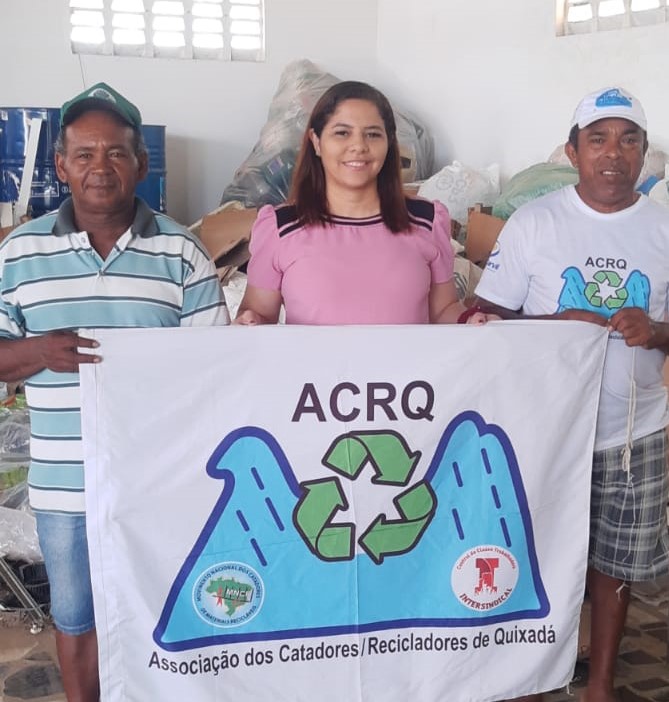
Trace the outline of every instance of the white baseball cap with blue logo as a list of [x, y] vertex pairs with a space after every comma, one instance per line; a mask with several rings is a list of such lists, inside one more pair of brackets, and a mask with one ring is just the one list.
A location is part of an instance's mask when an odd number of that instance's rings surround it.
[[643, 108], [637, 98], [622, 88], [610, 87], [591, 93], [582, 99], [575, 110], [570, 127], [576, 126], [583, 128], [601, 119], [612, 118], [621, 118], [629, 120], [646, 131], [647, 127], [646, 117]]

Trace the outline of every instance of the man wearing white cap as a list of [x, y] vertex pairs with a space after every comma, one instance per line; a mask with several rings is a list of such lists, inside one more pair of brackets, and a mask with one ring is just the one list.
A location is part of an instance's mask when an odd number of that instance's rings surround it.
[[577, 105], [565, 151], [579, 173], [579, 183], [551, 193], [518, 209], [503, 227], [496, 256], [491, 257], [476, 293], [503, 318], [520, 317], [587, 321], [608, 327], [609, 337], [601, 391], [593, 463], [587, 587], [592, 607], [590, 671], [584, 699], [588, 702], [612, 702], [617, 699], [613, 688], [615, 665], [629, 601], [629, 583], [653, 579], [669, 571], [669, 537], [666, 514], [668, 496], [666, 458], [667, 399], [661, 372], [669, 347], [669, 325], [663, 321], [669, 300], [669, 210], [634, 191], [647, 147], [646, 116], [636, 97], [614, 86], [589, 94]]

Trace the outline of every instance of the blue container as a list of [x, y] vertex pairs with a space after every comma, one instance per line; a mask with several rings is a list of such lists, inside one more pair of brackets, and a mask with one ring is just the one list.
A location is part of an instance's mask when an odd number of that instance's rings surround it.
[[166, 171], [165, 148], [165, 126], [155, 125], [142, 125], [143, 136], [148, 152], [148, 173], [144, 180], [139, 183], [136, 188], [136, 194], [144, 199], [152, 209], [166, 213]]
[[[29, 204], [29, 215], [36, 217], [58, 208], [70, 193], [69, 186], [61, 182], [56, 175], [53, 146], [59, 131], [60, 108], [34, 108], [0, 107], [0, 202], [16, 202], [18, 197], [25, 159], [31, 118], [43, 119], [39, 138]], [[149, 154], [149, 170], [145, 180], [138, 184], [136, 191], [153, 209], [162, 212], [166, 212], [165, 126], [143, 125], [142, 130]]]
[[59, 131], [60, 110], [55, 108], [0, 108], [0, 202], [15, 202], [18, 198], [28, 140], [30, 120], [34, 118], [41, 118], [43, 122], [41, 127], [36, 156], [29, 206], [29, 213], [33, 216], [39, 216], [58, 207], [69, 194], [69, 186], [60, 182], [56, 176], [53, 146]]

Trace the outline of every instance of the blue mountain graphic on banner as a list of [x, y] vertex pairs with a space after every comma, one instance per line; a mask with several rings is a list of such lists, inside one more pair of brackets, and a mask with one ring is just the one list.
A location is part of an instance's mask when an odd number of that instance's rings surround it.
[[[406, 451], [408, 462], [398, 471], [388, 467], [389, 448], [402, 452], [402, 438], [390, 431], [345, 435], [322, 462], [336, 477], [299, 484], [283, 451], [272, 435], [256, 426], [237, 429], [224, 438], [206, 465], [210, 477], [224, 480], [223, 491], [194, 546], [175, 579], [154, 632], [154, 641], [165, 650], [175, 651], [240, 642], [311, 637], [413, 627], [457, 627], [547, 616], [550, 608], [538, 568], [529, 511], [517, 461], [510, 441], [501, 427], [487, 424], [476, 412], [464, 412], [453, 419], [443, 433], [424, 478], [394, 499], [398, 515], [380, 515], [373, 525], [357, 532], [355, 523], [346, 521], [348, 502], [338, 485], [370, 466], [378, 473], [372, 482], [402, 484], [412, 475], [421, 454]], [[336, 462], [336, 446], [343, 446], [350, 464]], [[311, 503], [319, 505], [323, 514], [309, 509]]]

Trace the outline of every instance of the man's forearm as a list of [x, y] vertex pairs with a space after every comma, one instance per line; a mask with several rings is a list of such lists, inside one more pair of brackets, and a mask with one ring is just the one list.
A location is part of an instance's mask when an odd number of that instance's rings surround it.
[[40, 337], [31, 337], [17, 340], [0, 339], [0, 380], [6, 382], [21, 380], [25, 379], [42, 370], [46, 367], [40, 352]]
[[583, 321], [597, 324], [601, 326], [606, 326], [607, 320], [604, 316], [596, 313], [585, 310], [573, 309], [567, 309], [560, 312], [538, 315], [530, 315], [524, 314], [522, 308], [518, 310], [512, 310], [490, 302], [482, 298], [477, 298], [476, 303], [482, 311], [491, 314], [495, 314], [506, 320], [520, 319], [527, 320], [553, 320], [557, 319], [571, 321]]
[[474, 301], [474, 307], [483, 312], [489, 314], [495, 314], [504, 320], [515, 319], [519, 319], [523, 318], [520, 310], [516, 311], [503, 307], [482, 298], [476, 297]]
[[651, 324], [652, 335], [649, 341], [646, 345], [646, 348], [651, 349], [657, 349], [662, 351], [666, 354], [669, 354], [669, 324], [665, 322], [660, 322], [652, 321]]

